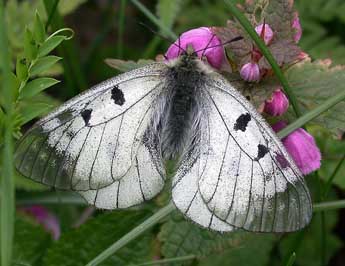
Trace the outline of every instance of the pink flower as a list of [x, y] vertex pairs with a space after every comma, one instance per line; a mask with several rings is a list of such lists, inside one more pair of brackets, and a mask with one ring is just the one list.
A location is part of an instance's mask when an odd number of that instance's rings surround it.
[[271, 28], [268, 24], [264, 23], [265, 24], [261, 24], [255, 27], [255, 29], [258, 35], [263, 39], [265, 44], [268, 45], [270, 44], [274, 36], [273, 30]]
[[240, 74], [243, 79], [250, 82], [259, 81], [261, 76], [260, 73], [259, 66], [257, 63], [251, 62], [243, 65], [240, 71]]
[[50, 232], [54, 240], [57, 240], [60, 236], [61, 233], [60, 228], [59, 222], [56, 216], [50, 212], [44, 207], [39, 205], [31, 205], [33, 206], [24, 207], [20, 209], [22, 211], [27, 214], [31, 216], [49, 232]]
[[278, 89], [274, 91], [270, 99], [269, 99], [265, 101], [264, 112], [265, 112], [270, 115], [275, 116], [279, 116], [285, 113], [287, 110], [289, 106], [289, 102], [288, 99], [284, 93], [279, 87]]
[[205, 27], [201, 27], [199, 28], [193, 29], [183, 33], [178, 40], [175, 41], [175, 44], [172, 44], [168, 49], [165, 55], [168, 60], [173, 59], [179, 56], [183, 52], [178, 46], [185, 50], [186, 50], [188, 45], [192, 45], [192, 46], [197, 53], [199, 57], [206, 56], [207, 59], [210, 65], [218, 69], [220, 68], [223, 62], [224, 58], [224, 52], [223, 47], [220, 40], [209, 28]]
[[[286, 149], [293, 159], [303, 174], [306, 175], [320, 168], [321, 155], [313, 137], [307, 132], [304, 129], [300, 128], [289, 134], [287, 137], [282, 139], [282, 144], [283, 143]], [[284, 128], [288, 124], [283, 121], [279, 121], [271, 127], [277, 132]]]
[[298, 12], [295, 12], [294, 15], [293, 22], [292, 20], [292, 25], [291, 25], [294, 30], [295, 30], [294, 40], [297, 44], [301, 38], [302, 34], [302, 29], [300, 24], [299, 15], [298, 17]]

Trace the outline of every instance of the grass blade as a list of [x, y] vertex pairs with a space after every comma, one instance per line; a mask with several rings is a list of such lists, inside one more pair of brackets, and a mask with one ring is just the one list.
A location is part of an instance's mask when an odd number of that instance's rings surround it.
[[162, 208], [149, 218], [141, 224], [117, 241], [107, 249], [105, 250], [94, 259], [87, 264], [86, 266], [94, 266], [98, 265], [125, 245], [136, 238], [150, 228], [156, 224], [162, 219], [170, 214], [175, 208], [174, 204], [171, 201], [168, 205]]
[[3, 103], [5, 112], [3, 129], [3, 136], [4, 144], [2, 149], [1, 182], [0, 221], [0, 232], [1, 236], [0, 240], [1, 250], [1, 266], [11, 266], [14, 229], [15, 200], [14, 191], [15, 191], [13, 173], [14, 173], [13, 164], [13, 141], [12, 137], [13, 119], [13, 107], [14, 91], [11, 85], [11, 78], [9, 50], [5, 22], [4, 4], [3, 0], [0, 0], [0, 67], [2, 80], [1, 95], [4, 101]]
[[172, 39], [172, 41], [176, 40], [177, 39], [177, 35], [167, 27], [149, 10], [137, 0], [131, 0], [132, 3], [149, 19], [161, 30], [162, 34], [166, 35], [167, 37]]
[[289, 85], [289, 84], [276, 61], [270, 51], [256, 32], [251, 24], [248, 20], [235, 5], [233, 0], [224, 0], [226, 3], [229, 9], [233, 15], [239, 22], [247, 32], [254, 41], [262, 53], [270, 64], [274, 72], [281, 83], [284, 89], [297, 116], [297, 117], [301, 117], [301, 112], [298, 106], [297, 100]]

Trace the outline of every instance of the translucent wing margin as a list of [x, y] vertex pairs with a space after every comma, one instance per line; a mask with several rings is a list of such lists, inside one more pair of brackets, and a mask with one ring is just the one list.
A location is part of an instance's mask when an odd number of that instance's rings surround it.
[[[190, 170], [182, 165], [174, 181], [173, 199], [178, 208], [187, 214], [183, 205], [193, 206], [193, 199], [188, 199], [187, 188], [181, 188], [187, 177], [198, 181], [198, 193], [203, 201], [198, 200], [199, 210], [207, 206], [210, 217], [215, 217], [227, 225], [251, 231], [264, 232], [286, 232], [298, 230], [306, 226], [310, 221], [312, 214], [312, 208], [310, 196], [301, 173], [287, 153], [279, 140], [266, 123], [251, 105], [227, 82], [216, 73], [205, 88], [204, 105], [206, 109], [204, 115], [208, 121], [208, 127], [201, 128], [205, 136], [196, 144], [199, 150], [196, 155]], [[200, 223], [200, 215], [190, 216], [193, 221]], [[218, 231], [224, 231], [223, 224], [221, 228], [213, 227]]]
[[[16, 152], [16, 167], [20, 173], [36, 181], [61, 189], [71, 189], [79, 192], [91, 203], [101, 208], [116, 208], [127, 207], [153, 197], [161, 190], [164, 184], [164, 169], [159, 152], [155, 152], [152, 148], [152, 140], [144, 137], [151, 118], [153, 107], [164, 85], [161, 75], [165, 69], [165, 65], [157, 63], [120, 75], [95, 86], [85, 93], [72, 99], [52, 113], [35, 124], [19, 142]], [[110, 190], [115, 190], [115, 199], [111, 203], [105, 196]]]

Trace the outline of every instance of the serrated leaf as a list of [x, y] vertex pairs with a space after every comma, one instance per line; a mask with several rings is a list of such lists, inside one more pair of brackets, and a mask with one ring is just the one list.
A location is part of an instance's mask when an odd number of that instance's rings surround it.
[[[165, 258], [170, 258], [191, 255], [196, 255], [199, 260], [216, 253], [220, 256], [225, 250], [234, 250], [240, 247], [246, 243], [252, 234], [244, 233], [246, 232], [234, 232], [226, 234], [222, 234], [203, 229], [187, 220], [181, 215], [176, 213], [171, 216], [171, 219], [164, 223], [159, 234], [159, 239], [162, 243], [161, 248], [161, 252]], [[181, 264], [186, 265], [192, 263], [191, 261], [187, 262]], [[178, 263], [174, 263], [174, 265], [181, 265]]]
[[[345, 147], [345, 141], [341, 140], [336, 140], [331, 138], [330, 134], [323, 129], [319, 127], [311, 127], [307, 129], [312, 133], [316, 140], [321, 152], [322, 156], [322, 162], [321, 167], [318, 171], [318, 175], [326, 182], [330, 178], [337, 166], [340, 161], [344, 155]], [[339, 169], [333, 180], [333, 183], [342, 189], [345, 189], [345, 178], [344, 180], [345, 173], [345, 162]]]
[[20, 99], [29, 98], [50, 87], [58, 83], [59, 81], [55, 79], [51, 78], [37, 78], [39, 79], [35, 79], [27, 83], [22, 89], [20, 93]]
[[23, 214], [18, 214], [16, 218], [15, 225], [14, 247], [13, 252], [13, 265], [36, 265], [45, 251], [49, 246], [51, 242], [51, 236], [44, 230], [42, 226], [37, 223], [31, 218]]
[[[292, 89], [298, 100], [303, 111], [306, 112], [313, 109], [331, 97], [343, 91], [345, 82], [345, 68], [342, 66], [334, 67], [330, 67], [330, 61], [319, 61], [311, 62], [308, 60], [304, 60], [304, 61], [289, 68], [286, 72], [286, 76], [290, 84]], [[327, 128], [336, 136], [340, 133], [345, 130], [345, 101], [342, 101], [312, 121], [314, 123]]]
[[[107, 248], [116, 241], [145, 219], [149, 213], [137, 210], [135, 211], [118, 211], [110, 212], [100, 215], [95, 218], [88, 221], [79, 228], [66, 233], [62, 235], [58, 242], [54, 243], [48, 251], [43, 259], [43, 265], [56, 266], [64, 265], [65, 266], [84, 266], [101, 252]], [[102, 265], [130, 265], [144, 261], [151, 260], [150, 253], [153, 235], [147, 231], [144, 235], [127, 245], [109, 259], [102, 263]]]
[[48, 54], [58, 46], [62, 41], [66, 39], [66, 36], [61, 35], [58, 35], [50, 37], [49, 38], [45, 40], [45, 41], [39, 48], [38, 52], [38, 56], [41, 57], [45, 56]]
[[36, 58], [38, 50], [37, 44], [33, 37], [33, 35], [31, 31], [27, 28], [25, 32], [24, 39], [24, 51], [25, 57], [29, 60]]
[[184, 1], [178, 0], [173, 1], [169, 0], [159, 0], [156, 7], [156, 12], [161, 21], [164, 25], [170, 29], [171, 29], [180, 10], [183, 2]]
[[122, 72], [126, 72], [143, 66], [152, 63], [156, 61], [151, 60], [141, 59], [136, 62], [134, 61], [128, 61], [117, 59], [108, 58], [106, 59], [105, 60], [106, 64], [113, 68], [118, 70]]
[[245, 241], [237, 246], [226, 250], [220, 255], [211, 255], [206, 258], [199, 263], [199, 266], [206, 266], [210, 265], [214, 266], [233, 265], [245, 265], [256, 266], [269, 265], [270, 257], [275, 240], [275, 236], [271, 234], [264, 234], [260, 235], [251, 233]]
[[42, 43], [45, 39], [45, 35], [46, 35], [45, 31], [45, 27], [41, 20], [39, 13], [36, 11], [34, 26], [33, 30], [33, 34], [34, 38], [38, 43]]
[[[322, 242], [321, 217], [319, 213], [313, 217], [311, 224], [303, 231], [289, 234], [281, 241], [279, 248], [283, 258], [287, 258], [292, 254], [287, 252], [292, 250], [296, 252], [296, 265], [311, 266], [320, 265], [322, 250]], [[336, 235], [331, 232], [337, 220], [337, 213], [328, 212], [326, 218], [326, 237], [325, 241], [326, 253], [326, 262], [334, 255], [336, 251], [340, 249], [342, 244], [340, 239]]]
[[30, 75], [33, 76], [38, 75], [45, 71], [46, 71], [50, 68], [61, 59], [61, 57], [53, 56], [46, 56], [38, 59], [31, 68], [30, 71]]

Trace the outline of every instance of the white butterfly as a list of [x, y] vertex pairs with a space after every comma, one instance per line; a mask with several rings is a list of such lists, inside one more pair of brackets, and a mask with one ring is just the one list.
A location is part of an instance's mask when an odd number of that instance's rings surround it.
[[127, 208], [153, 198], [162, 190], [166, 180], [164, 162], [168, 159], [178, 160], [175, 176], [172, 181], [172, 199], [178, 209], [186, 216], [199, 225], [218, 231], [231, 231], [237, 228], [261, 232], [287, 232], [301, 229], [309, 223], [312, 215], [311, 199], [301, 173], [271, 129], [248, 101], [221, 76], [191, 53], [185, 53], [170, 63], [154, 63], [107, 80], [65, 103], [54, 112], [36, 123], [19, 142], [16, 154], [16, 168], [24, 175], [34, 180], [59, 189], [70, 189], [78, 192], [91, 204], [103, 209]]

